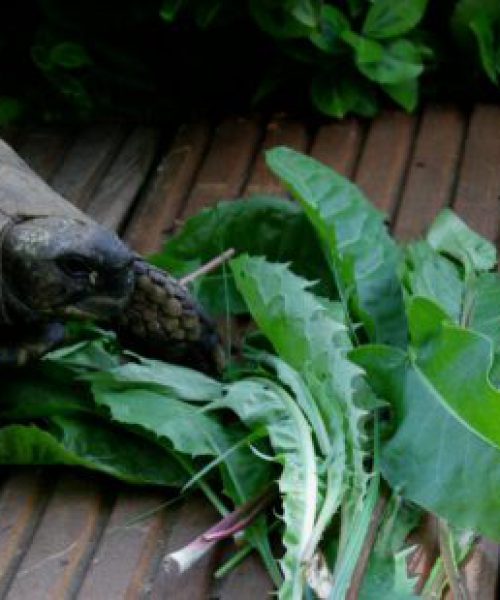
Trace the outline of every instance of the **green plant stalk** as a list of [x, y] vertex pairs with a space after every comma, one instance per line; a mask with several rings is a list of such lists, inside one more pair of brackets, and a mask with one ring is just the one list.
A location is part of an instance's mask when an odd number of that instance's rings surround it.
[[442, 519], [438, 519], [438, 528], [439, 546], [445, 573], [452, 593], [455, 600], [470, 600], [470, 596], [458, 566], [453, 548], [452, 537], [448, 524]]
[[[248, 556], [255, 550], [254, 546], [247, 542], [243, 547], [238, 550], [233, 556], [224, 563], [215, 571], [214, 576], [215, 578], [220, 579], [226, 576], [244, 560]], [[269, 534], [276, 530], [280, 525], [279, 521], [275, 520], [269, 527], [268, 530]], [[276, 586], [278, 587], [280, 583]]]

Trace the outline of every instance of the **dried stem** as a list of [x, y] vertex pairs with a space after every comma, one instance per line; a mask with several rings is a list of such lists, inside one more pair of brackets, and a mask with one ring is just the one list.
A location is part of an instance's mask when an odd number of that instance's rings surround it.
[[184, 286], [193, 281], [200, 276], [211, 272], [233, 257], [235, 253], [235, 248], [230, 248], [218, 256], [214, 258], [197, 269], [191, 273], [183, 277], [179, 281], [179, 283]]

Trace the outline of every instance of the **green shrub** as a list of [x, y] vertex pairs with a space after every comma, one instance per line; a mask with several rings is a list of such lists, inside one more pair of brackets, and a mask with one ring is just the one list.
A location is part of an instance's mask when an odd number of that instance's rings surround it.
[[412, 112], [424, 96], [458, 100], [496, 97], [500, 67], [500, 2], [496, 0], [154, 0], [84, 0], [26, 0], [8, 10], [0, 25], [2, 84], [0, 88], [0, 125], [22, 115], [47, 120], [66, 118], [87, 118], [105, 114], [148, 121], [168, 121], [186, 117], [190, 112], [239, 110], [268, 102], [284, 108], [308, 108], [310, 101], [319, 112], [336, 118], [351, 113], [371, 117], [386, 100]]

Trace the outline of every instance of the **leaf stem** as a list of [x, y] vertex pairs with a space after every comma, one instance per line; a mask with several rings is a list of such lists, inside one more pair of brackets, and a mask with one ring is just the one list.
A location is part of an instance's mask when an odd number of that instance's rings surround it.
[[247, 527], [257, 515], [273, 501], [276, 496], [276, 490], [272, 486], [259, 496], [239, 506], [235, 510], [223, 517], [220, 521], [179, 550], [169, 554], [164, 559], [163, 563], [165, 571], [180, 574], [189, 568], [211, 550], [216, 543], [231, 536]]

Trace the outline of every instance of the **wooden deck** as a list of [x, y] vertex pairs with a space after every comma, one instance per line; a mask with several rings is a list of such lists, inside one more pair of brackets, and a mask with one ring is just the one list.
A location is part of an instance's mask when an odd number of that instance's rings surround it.
[[[230, 118], [218, 124], [200, 122], [181, 127], [173, 137], [142, 127], [133, 128], [117, 125], [98, 125], [79, 130], [44, 129], [17, 132], [10, 142], [35, 170], [62, 194], [106, 225], [119, 231], [135, 250], [145, 254], [158, 250], [164, 238], [186, 217], [220, 199], [261, 192], [279, 192], [280, 188], [264, 167], [262, 149], [282, 144], [307, 152], [354, 179], [380, 208], [388, 212], [395, 234], [402, 239], [418, 236], [441, 208], [450, 204], [475, 229], [495, 241], [498, 237], [500, 198], [500, 107], [478, 106], [468, 115], [452, 107], [429, 106], [418, 116], [386, 111], [371, 123], [352, 120], [315, 127], [278, 116], [267, 121], [260, 117]], [[211, 574], [222, 557], [215, 552], [180, 579], [166, 578], [159, 563], [165, 552], [179, 547], [212, 523], [216, 513], [198, 496], [155, 512], [148, 518], [131, 524], [135, 516], [160, 506], [167, 496], [161, 491], [140, 490], [119, 485], [108, 479], [72, 470], [10, 470], [4, 472], [0, 489], [0, 598], [15, 600], [69, 599], [102, 600], [151, 598], [245, 600], [266, 598], [272, 587], [257, 558], [251, 557], [223, 581], [213, 581]], [[474, 600], [492, 600], [495, 596], [498, 548], [484, 541], [467, 572]]]

